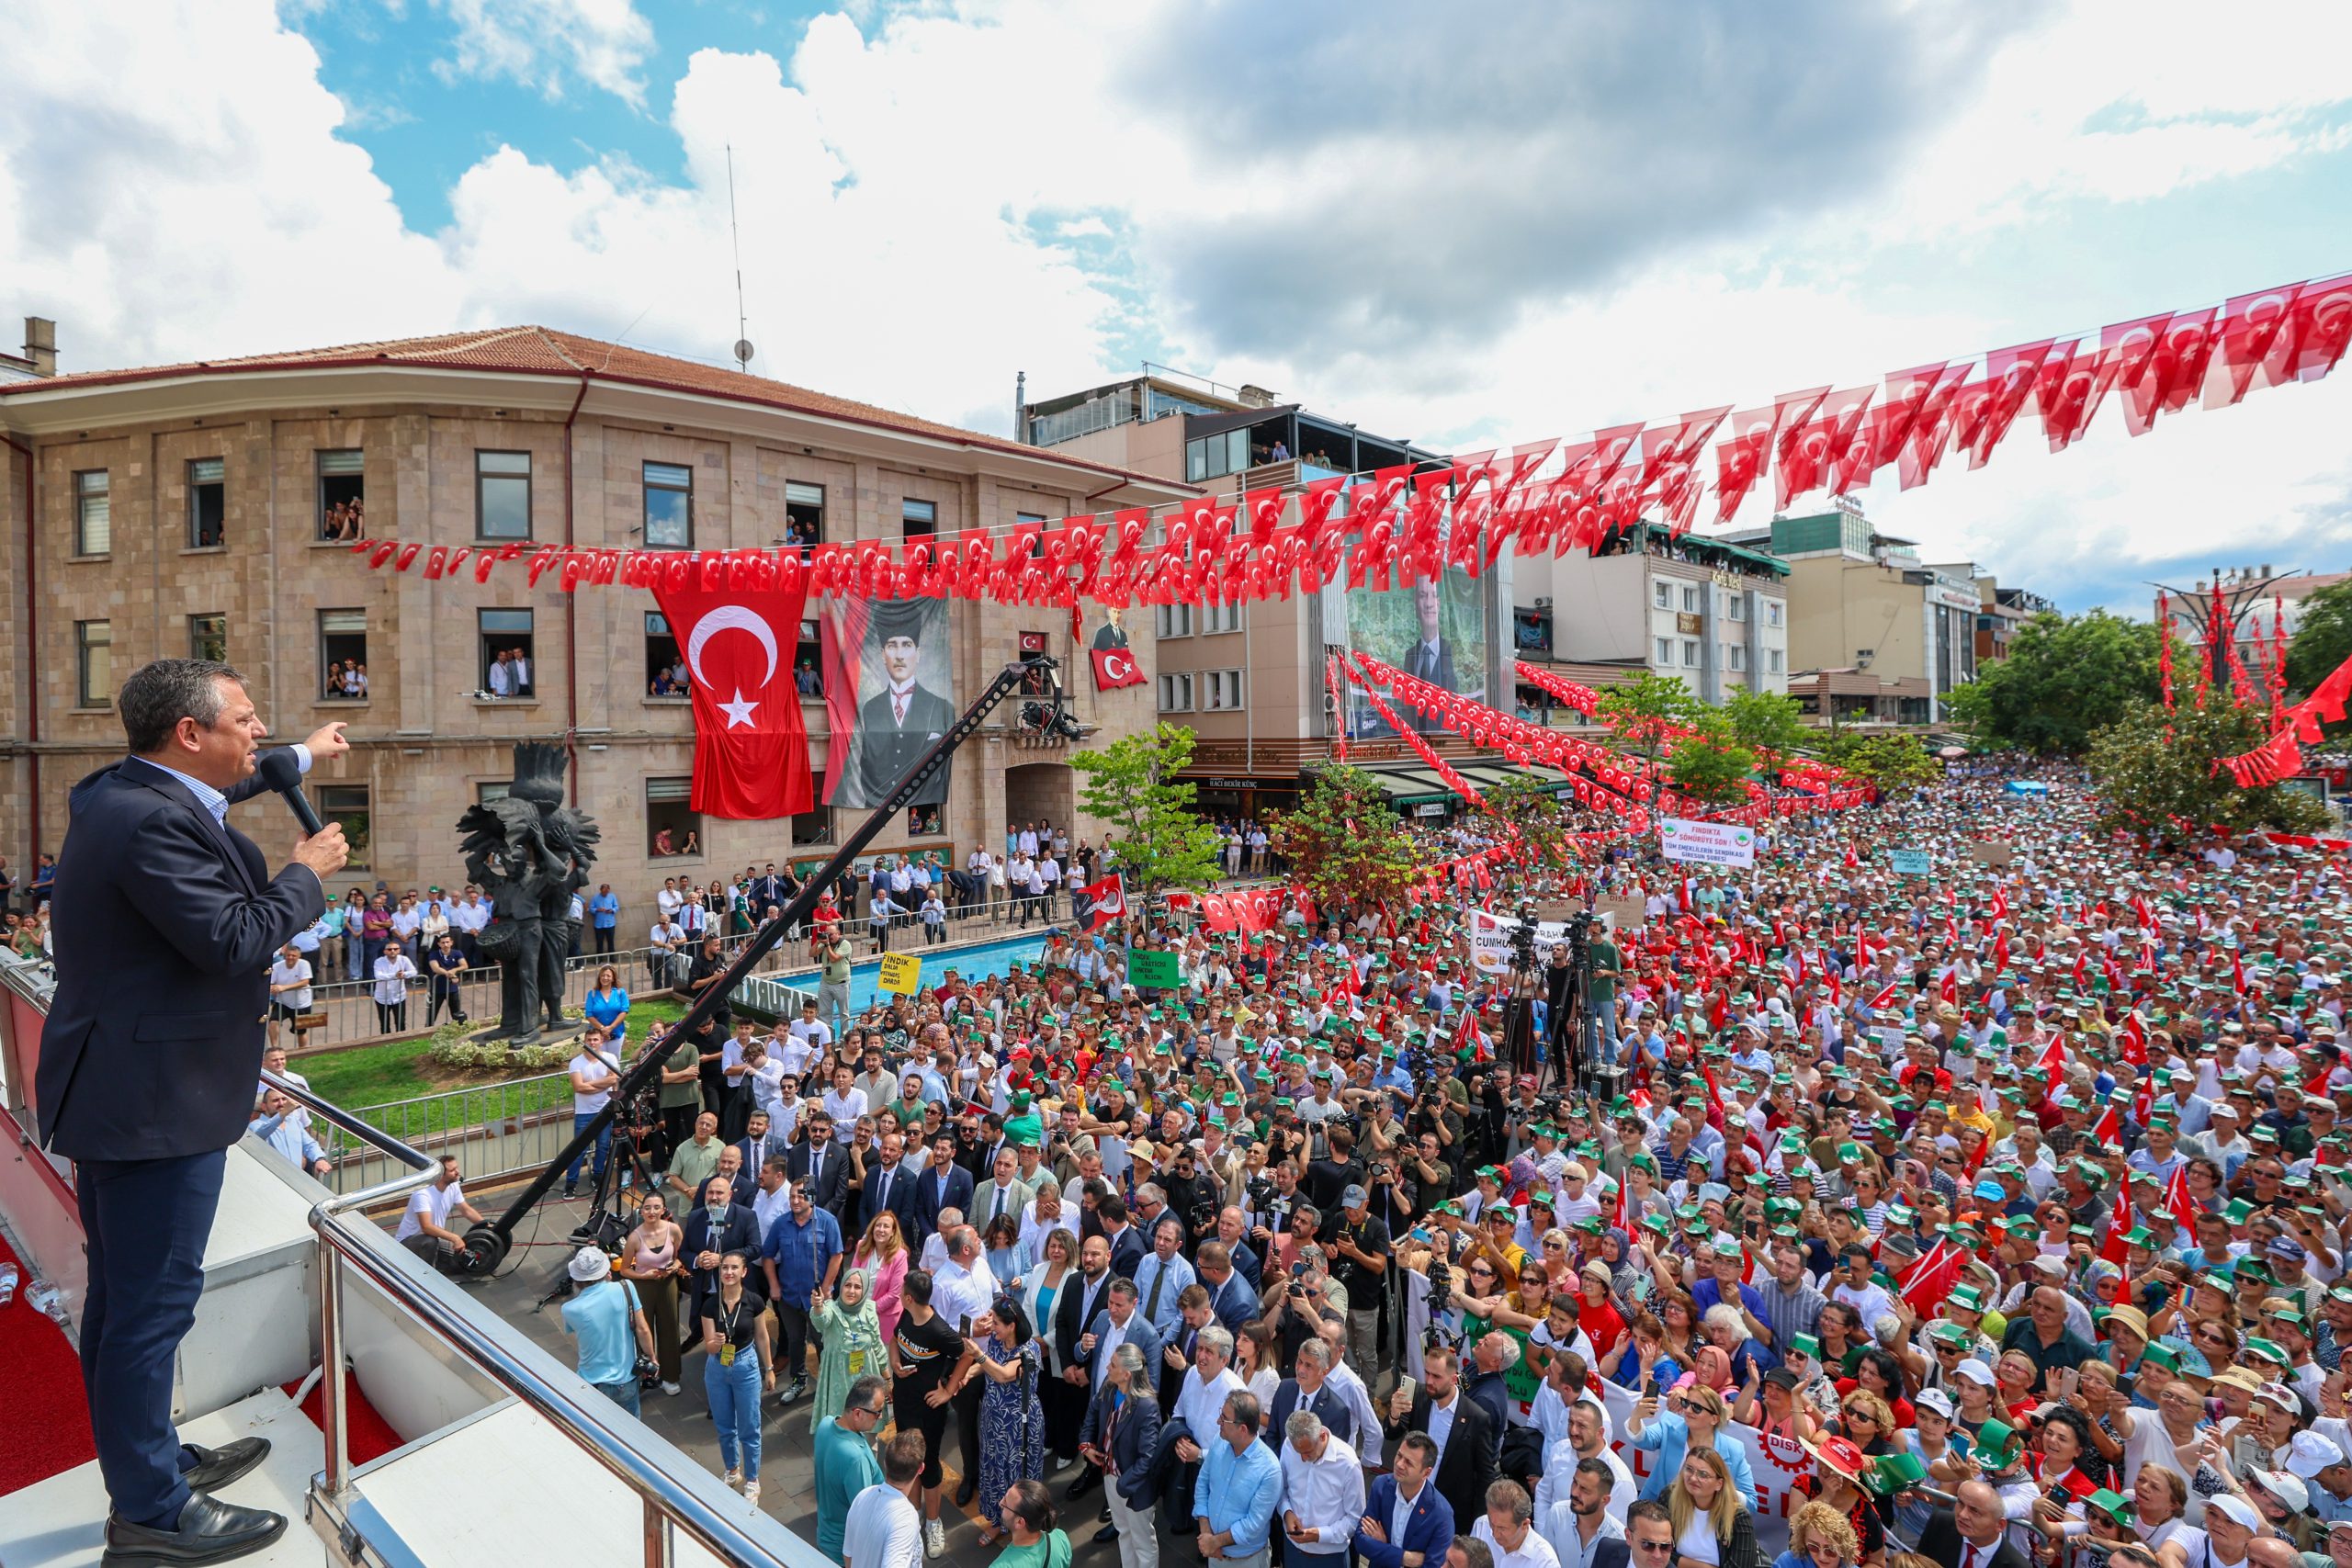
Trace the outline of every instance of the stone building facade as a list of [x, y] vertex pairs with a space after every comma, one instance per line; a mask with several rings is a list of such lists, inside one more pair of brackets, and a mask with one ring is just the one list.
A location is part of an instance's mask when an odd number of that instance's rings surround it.
[[[15, 680], [0, 686], [0, 846], [28, 882], [35, 852], [59, 847], [73, 783], [121, 752], [113, 691], [147, 659], [193, 653], [224, 656], [248, 676], [260, 708], [282, 739], [345, 719], [356, 749], [311, 778], [312, 798], [366, 841], [346, 885], [403, 888], [463, 883], [452, 824], [463, 808], [508, 778], [514, 739], [557, 739], [573, 748], [575, 793], [605, 830], [599, 873], [625, 900], [625, 935], [650, 920], [651, 894], [666, 875], [712, 881], [753, 863], [821, 860], [863, 812], [753, 823], [690, 818], [684, 797], [694, 742], [689, 699], [650, 694], [655, 669], [675, 655], [649, 593], [613, 587], [565, 592], [503, 567], [485, 583], [369, 570], [327, 522], [356, 498], [368, 537], [481, 548], [506, 543], [724, 548], [956, 532], [1180, 499], [1189, 488], [730, 371], [542, 329], [517, 328], [232, 361], [0, 382], [0, 591]], [[977, 842], [1000, 846], [1007, 820], [1044, 818], [1100, 834], [1079, 816], [1069, 748], [1021, 734], [1009, 703], [957, 756], [945, 810], [886, 827], [869, 852], [934, 851], [959, 863]], [[1084, 648], [1100, 609], [1073, 639], [1068, 611], [956, 603], [949, 611], [958, 707], [1029, 641], [1061, 658], [1088, 745], [1153, 724], [1152, 686], [1096, 693]], [[491, 697], [486, 666], [500, 647], [527, 649], [532, 679], [526, 695]], [[238, 807], [238, 823], [276, 856], [293, 831], [277, 802]], [[820, 780], [830, 741], [821, 699], [802, 703]], [[366, 695], [330, 694], [329, 668], [364, 661]], [[655, 854], [662, 827], [676, 845], [694, 832], [699, 855]], [[1151, 667], [1148, 622], [1131, 616], [1138, 657]]]

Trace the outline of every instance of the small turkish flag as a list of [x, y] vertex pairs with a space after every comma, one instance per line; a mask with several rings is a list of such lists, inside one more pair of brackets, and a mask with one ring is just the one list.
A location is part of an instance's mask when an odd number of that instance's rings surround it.
[[1098, 692], [1143, 683], [1146, 679], [1132, 650], [1125, 648], [1113, 649], [1098, 649], [1091, 651]]
[[1084, 886], [1080, 890], [1091, 907], [1089, 931], [1098, 930], [1102, 926], [1124, 918], [1126, 911], [1122, 876], [1115, 874]]
[[806, 595], [798, 589], [671, 586], [664, 582], [654, 594], [690, 672], [695, 736], [691, 806], [699, 814], [735, 819], [769, 819], [808, 812], [814, 804], [808, 740], [792, 666]]

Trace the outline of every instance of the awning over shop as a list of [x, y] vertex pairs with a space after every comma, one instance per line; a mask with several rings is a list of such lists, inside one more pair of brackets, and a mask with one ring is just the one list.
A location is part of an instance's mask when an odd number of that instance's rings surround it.
[[1458, 798], [1436, 774], [1425, 769], [1400, 768], [1374, 770], [1373, 773], [1392, 807], [1404, 807], [1443, 803]]

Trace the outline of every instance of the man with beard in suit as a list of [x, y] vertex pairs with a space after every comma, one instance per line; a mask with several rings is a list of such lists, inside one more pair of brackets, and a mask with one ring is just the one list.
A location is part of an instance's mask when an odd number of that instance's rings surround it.
[[[955, 724], [956, 715], [949, 700], [920, 684], [922, 616], [902, 615], [884, 624], [877, 619], [885, 688], [859, 706], [855, 742], [858, 761], [847, 779], [848, 788], [835, 795], [831, 804], [870, 807], [882, 802], [923, 753]], [[944, 766], [910, 804], [944, 804], [948, 773]], [[844, 798], [853, 790], [858, 798]]]
[[1426, 1355], [1422, 1386], [1416, 1387], [1408, 1382], [1396, 1389], [1385, 1416], [1385, 1434], [1392, 1438], [1420, 1432], [1437, 1447], [1434, 1483], [1453, 1509], [1456, 1518], [1474, 1518], [1484, 1512], [1487, 1487], [1497, 1478], [1496, 1442], [1489, 1414], [1460, 1386], [1459, 1352], [1439, 1346]]

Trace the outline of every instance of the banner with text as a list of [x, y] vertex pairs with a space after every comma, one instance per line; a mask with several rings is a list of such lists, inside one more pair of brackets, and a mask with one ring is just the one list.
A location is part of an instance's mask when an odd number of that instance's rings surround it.
[[1667, 818], [1660, 820], [1661, 852], [1668, 860], [1701, 864], [1742, 868], [1754, 867], [1757, 832], [1744, 824]]

